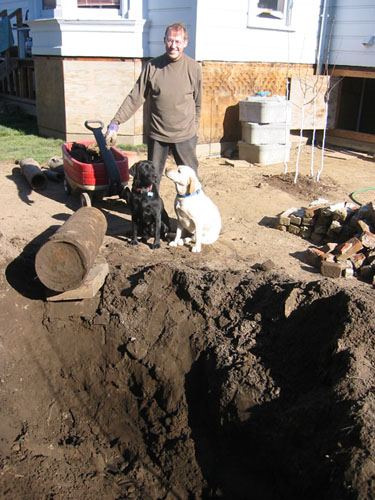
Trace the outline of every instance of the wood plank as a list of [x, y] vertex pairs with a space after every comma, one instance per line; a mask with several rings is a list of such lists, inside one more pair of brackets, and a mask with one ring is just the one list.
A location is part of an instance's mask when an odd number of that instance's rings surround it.
[[335, 68], [330, 72], [331, 76], [349, 77], [366, 78], [375, 78], [375, 71], [365, 71], [362, 69], [345, 69]]
[[352, 131], [348, 130], [340, 129], [331, 129], [327, 131], [327, 135], [335, 137], [338, 137], [350, 140], [353, 140], [361, 142], [366, 142], [375, 144], [375, 134], [370, 134]]

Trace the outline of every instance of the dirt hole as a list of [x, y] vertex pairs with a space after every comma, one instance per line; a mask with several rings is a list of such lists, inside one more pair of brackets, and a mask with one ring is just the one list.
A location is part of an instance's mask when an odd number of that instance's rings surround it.
[[[44, 318], [48, 339], [59, 359], [59, 368], [50, 373], [50, 383], [58, 397], [57, 403], [65, 409], [65, 417], [50, 421], [48, 430], [63, 450], [76, 450], [91, 481], [84, 482], [90, 498], [191, 499], [283, 499], [287, 498], [322, 499], [370, 498], [374, 483], [373, 440], [374, 426], [364, 407], [374, 408], [371, 367], [374, 327], [371, 302], [342, 290], [328, 280], [303, 285], [269, 272], [217, 272], [164, 265], [130, 270], [123, 264], [108, 276], [96, 313], [86, 317], [58, 316], [58, 305], [49, 304]], [[96, 478], [96, 489], [89, 491]]]

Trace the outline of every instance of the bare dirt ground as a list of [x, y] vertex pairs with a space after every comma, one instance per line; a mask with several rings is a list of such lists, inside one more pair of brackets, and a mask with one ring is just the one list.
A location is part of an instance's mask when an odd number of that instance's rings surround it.
[[[283, 166], [231, 166], [223, 158], [203, 159], [198, 170], [206, 191], [219, 208], [224, 226], [218, 242], [195, 255], [186, 248], [169, 248], [164, 241], [160, 250], [152, 251], [147, 245], [129, 246], [130, 216], [125, 202], [117, 197], [95, 204], [107, 217], [108, 229], [99, 253], [107, 260], [110, 270], [104, 286], [92, 300], [47, 303], [46, 291], [36, 275], [34, 265], [35, 253], [49, 236], [80, 206], [79, 198], [66, 196], [61, 183], [49, 182], [47, 190], [32, 192], [16, 164], [2, 164], [0, 182], [1, 217], [0, 388], [0, 497], [15, 500], [56, 499], [60, 500], [183, 499], [375, 499], [375, 345], [374, 288], [358, 279], [326, 279], [303, 261], [303, 253], [312, 243], [271, 227], [275, 216], [290, 207], [300, 208], [321, 196], [333, 202], [350, 201], [350, 192], [375, 185], [375, 163], [364, 153], [327, 150], [320, 184], [309, 180], [312, 148], [304, 145], [300, 158], [299, 182], [294, 184], [296, 149], [289, 164], [290, 179], [283, 179]], [[174, 185], [164, 177], [160, 189], [167, 211], [173, 220]], [[357, 197], [364, 203], [374, 198], [371, 189]], [[320, 150], [315, 150], [315, 173], [320, 165]]]

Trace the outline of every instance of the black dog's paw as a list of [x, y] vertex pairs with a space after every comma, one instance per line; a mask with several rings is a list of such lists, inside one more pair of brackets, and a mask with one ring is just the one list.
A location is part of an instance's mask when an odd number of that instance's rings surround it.
[[153, 250], [158, 249], [162, 248], [161, 247], [160, 243], [158, 242], [156, 243], [154, 242], [151, 247]]
[[133, 238], [130, 242], [130, 245], [134, 246], [138, 245], [138, 241], [137, 240], [133, 240]]

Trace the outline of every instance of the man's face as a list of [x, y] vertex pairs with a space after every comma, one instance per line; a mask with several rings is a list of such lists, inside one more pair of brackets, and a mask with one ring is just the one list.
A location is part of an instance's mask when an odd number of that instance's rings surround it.
[[178, 60], [182, 56], [184, 49], [188, 44], [188, 40], [186, 40], [183, 31], [176, 31], [169, 29], [164, 39], [165, 46], [167, 55], [173, 60]]

